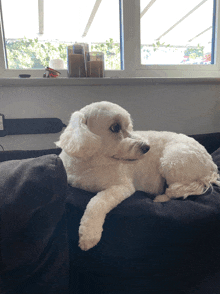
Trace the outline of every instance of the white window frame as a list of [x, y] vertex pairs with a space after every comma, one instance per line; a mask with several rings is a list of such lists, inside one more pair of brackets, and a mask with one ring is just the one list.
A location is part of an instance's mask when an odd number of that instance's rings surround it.
[[[220, 25], [220, 0], [216, 0], [216, 15], [215, 38], [215, 64], [211, 65], [141, 65], [140, 40], [140, 0], [121, 0], [122, 14], [122, 31], [124, 63], [124, 70], [105, 70], [105, 77], [118, 78], [139, 78], [137, 77], [146, 78], [220, 78], [220, 35], [219, 31]], [[0, 30], [0, 78], [11, 78], [18, 77], [19, 74], [24, 73], [29, 73], [33, 77], [42, 78], [45, 70], [43, 69], [38, 70], [34, 69], [20, 70], [22, 69], [5, 69], [5, 57], [3, 45], [3, 34], [2, 23], [1, 21]], [[67, 78], [67, 70], [61, 70], [61, 76]]]

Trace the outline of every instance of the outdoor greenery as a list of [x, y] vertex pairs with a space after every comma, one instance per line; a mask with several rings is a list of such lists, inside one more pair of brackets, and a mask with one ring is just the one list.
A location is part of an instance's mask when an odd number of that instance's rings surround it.
[[17, 69], [34, 68], [36, 69], [48, 67], [50, 59], [59, 58], [63, 59], [65, 63], [67, 58], [66, 53], [66, 48], [67, 44], [54, 43], [50, 42], [42, 42], [37, 39], [39, 38], [31, 39], [23, 38], [25, 39], [18, 39], [14, 41], [6, 41], [6, 45], [8, 62], [8, 67], [11, 69]]
[[200, 46], [199, 43], [197, 47], [188, 47], [186, 51], [184, 52], [185, 54], [185, 56], [189, 56], [189, 58], [194, 59], [199, 58], [197, 57], [203, 58], [204, 54], [204, 46]]
[[[10, 40], [6, 40], [7, 57], [8, 61], [8, 67], [11, 69], [25, 69], [29, 68], [38, 69], [48, 67], [50, 59], [56, 59], [58, 58], [63, 59], [67, 68], [67, 60], [66, 47], [70, 44], [56, 42], [42, 41], [37, 38], [33, 39], [22, 38], [24, 39]], [[121, 68], [120, 55], [120, 43], [114, 43], [112, 37], [104, 43], [92, 43], [90, 50], [93, 51], [102, 51], [105, 55], [105, 69], [111, 69], [118, 70]], [[155, 52], [159, 50], [168, 50], [174, 51], [177, 49], [175, 47], [168, 44], [158, 42], [152, 44], [151, 48], [146, 45], [141, 45], [141, 50], [145, 61]], [[197, 47], [189, 47], [184, 51], [184, 55], [189, 57], [190, 59], [203, 58], [204, 54], [203, 46], [198, 45]]]
[[196, 46], [192, 46], [186, 47], [188, 48], [174, 46], [169, 44], [165, 44], [165, 42], [161, 43], [159, 41], [156, 42], [149, 46], [150, 45], [142, 45], [141, 47], [141, 51], [143, 55], [142, 57], [144, 61], [144, 63], [148, 61], [148, 60], [154, 53], [155, 52], [160, 50], [167, 53], [167, 55], [172, 53], [176, 51], [182, 51], [182, 58], [183, 58], [182, 62], [183, 64], [185, 59], [186, 61], [186, 58], [192, 62], [192, 60], [195, 60], [195, 65], [197, 61], [201, 63], [201, 62], [205, 61], [206, 57], [204, 53], [204, 47], [199, 44]]
[[[188, 46], [184, 52], [184, 55], [189, 57], [191, 59], [195, 59], [199, 57], [202, 58], [204, 55], [204, 51], [203, 53], [204, 47], [205, 46], [200, 46], [198, 43], [197, 47], [193, 46], [189, 47]], [[165, 48], [169, 48], [175, 50], [176, 50], [175, 46], [171, 46], [170, 44], [165, 44], [165, 42], [161, 43], [159, 42], [161, 41], [157, 41], [157, 42], [152, 44], [154, 52], [158, 50], [162, 47]]]
[[[51, 42], [47, 41], [47, 42], [40, 41], [38, 38], [32, 39], [22, 38], [24, 39], [11, 40], [7, 40], [6, 43], [8, 66], [11, 69], [21, 69], [32, 68], [36, 69], [48, 67], [50, 59], [56, 59], [58, 58], [63, 59], [65, 64], [67, 64], [67, 60], [66, 47], [70, 44], [65, 43]], [[91, 51], [99, 51], [104, 52], [105, 56], [105, 69], [120, 69], [120, 46], [118, 43], [114, 43], [113, 39], [108, 39], [105, 43], [91, 44]]]

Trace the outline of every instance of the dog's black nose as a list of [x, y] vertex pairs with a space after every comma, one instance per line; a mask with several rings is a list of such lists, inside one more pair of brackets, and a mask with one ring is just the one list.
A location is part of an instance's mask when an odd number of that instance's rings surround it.
[[141, 150], [143, 153], [144, 154], [148, 152], [150, 148], [150, 146], [146, 145], [142, 145], [141, 148]]

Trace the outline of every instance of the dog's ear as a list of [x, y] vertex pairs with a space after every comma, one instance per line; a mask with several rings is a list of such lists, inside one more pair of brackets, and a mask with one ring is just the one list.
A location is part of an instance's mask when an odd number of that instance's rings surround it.
[[93, 155], [101, 146], [101, 138], [91, 132], [88, 128], [86, 124], [86, 118], [82, 112], [77, 111], [72, 114], [70, 121], [67, 127], [61, 135], [59, 141], [54, 143], [59, 147], [63, 149], [69, 156], [74, 157], [88, 157]]

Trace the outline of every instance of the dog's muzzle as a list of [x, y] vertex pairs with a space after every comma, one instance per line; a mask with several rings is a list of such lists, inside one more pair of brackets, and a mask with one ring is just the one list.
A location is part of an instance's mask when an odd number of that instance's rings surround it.
[[139, 139], [140, 141], [139, 142], [137, 141], [138, 148], [139, 148], [142, 154], [144, 154], [148, 152], [150, 148], [150, 147], [146, 142], [142, 141], [140, 136], [132, 134], [128, 136], [130, 138], [134, 140], [138, 140]]
[[130, 145], [128, 149], [120, 149], [118, 153], [112, 156], [112, 158], [118, 160], [127, 161], [127, 162], [139, 160], [145, 154], [149, 151], [150, 147], [150, 146], [145, 143], [140, 141], [137, 141]]

